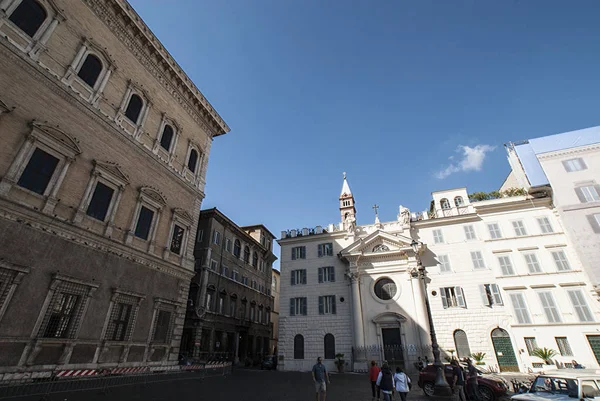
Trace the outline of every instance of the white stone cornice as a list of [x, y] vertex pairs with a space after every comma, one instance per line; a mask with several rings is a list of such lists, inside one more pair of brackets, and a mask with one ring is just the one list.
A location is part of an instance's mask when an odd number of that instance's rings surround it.
[[539, 160], [549, 160], [559, 158], [566, 156], [575, 156], [579, 154], [589, 153], [594, 152], [598, 152], [600, 149], [600, 139], [599, 142], [594, 144], [575, 147], [541, 154], [537, 155]]

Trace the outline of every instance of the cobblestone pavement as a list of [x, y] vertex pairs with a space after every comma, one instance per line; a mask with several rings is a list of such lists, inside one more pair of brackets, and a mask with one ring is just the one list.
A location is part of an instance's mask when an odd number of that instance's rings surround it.
[[[163, 401], [172, 400], [182, 401], [193, 400], [222, 401], [240, 400], [247, 401], [310, 401], [315, 400], [314, 388], [310, 373], [268, 371], [237, 369], [231, 376], [211, 377], [201, 379], [192, 373], [184, 379], [166, 382], [139, 384], [112, 388], [105, 395], [96, 390], [47, 395], [46, 401]], [[328, 387], [327, 401], [371, 401], [370, 385], [366, 374], [343, 373], [345, 374], [331, 374], [331, 383]], [[449, 398], [436, 399], [424, 396], [422, 391], [416, 384], [415, 379], [413, 388], [408, 397], [408, 401], [449, 401]], [[40, 401], [40, 396], [9, 399], [13, 401]]]

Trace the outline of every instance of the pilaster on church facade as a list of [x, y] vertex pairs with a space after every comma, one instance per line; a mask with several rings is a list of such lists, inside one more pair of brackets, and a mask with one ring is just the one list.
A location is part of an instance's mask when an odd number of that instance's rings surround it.
[[[426, 300], [430, 303], [434, 326], [443, 356], [465, 357], [477, 352], [487, 354], [483, 362], [502, 371], [539, 370], [543, 361], [529, 355], [533, 347], [545, 347], [561, 350], [556, 362], [568, 367], [573, 358], [588, 367], [598, 367], [598, 360], [593, 350], [600, 337], [595, 333], [600, 327], [600, 311], [582, 264], [567, 237], [550, 198], [525, 195], [475, 202], [470, 200], [465, 187], [432, 193], [432, 206], [428, 212], [413, 212], [400, 205], [397, 221], [380, 222], [377, 216], [373, 224], [355, 225], [356, 211], [353, 195], [344, 176], [340, 205], [341, 222], [323, 227], [284, 231], [281, 236], [281, 289], [280, 366], [285, 370], [308, 370], [320, 355], [331, 370], [335, 369], [334, 358], [336, 353], [344, 354], [348, 370], [365, 371], [370, 360], [386, 361], [411, 371], [419, 357], [433, 359]], [[351, 335], [339, 339], [336, 335], [341, 319]]]

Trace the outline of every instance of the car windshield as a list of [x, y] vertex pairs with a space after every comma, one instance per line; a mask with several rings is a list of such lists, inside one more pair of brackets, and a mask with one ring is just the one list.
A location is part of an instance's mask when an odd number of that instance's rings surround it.
[[535, 381], [530, 392], [539, 393], [563, 394], [577, 399], [578, 395], [578, 388], [576, 380], [556, 377], [539, 376]]

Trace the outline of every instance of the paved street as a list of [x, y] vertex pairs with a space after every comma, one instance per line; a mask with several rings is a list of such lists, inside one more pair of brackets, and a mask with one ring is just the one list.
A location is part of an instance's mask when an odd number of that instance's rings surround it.
[[[238, 369], [232, 376], [222, 377], [211, 377], [199, 380], [197, 375], [189, 374], [185, 379], [167, 382], [140, 384], [111, 388], [108, 394], [101, 394], [98, 390], [67, 393], [52, 394], [48, 396], [47, 401], [143, 401], [191, 400], [228, 401], [234, 400], [261, 401], [311, 401], [315, 399], [314, 388], [311, 380], [310, 373], [280, 372]], [[327, 401], [367, 401], [371, 400], [370, 387], [366, 375], [346, 373], [331, 375], [331, 382], [327, 396]], [[413, 401], [426, 399], [416, 384], [408, 398]], [[39, 401], [41, 396], [16, 398], [10, 400], [29, 401]]]

